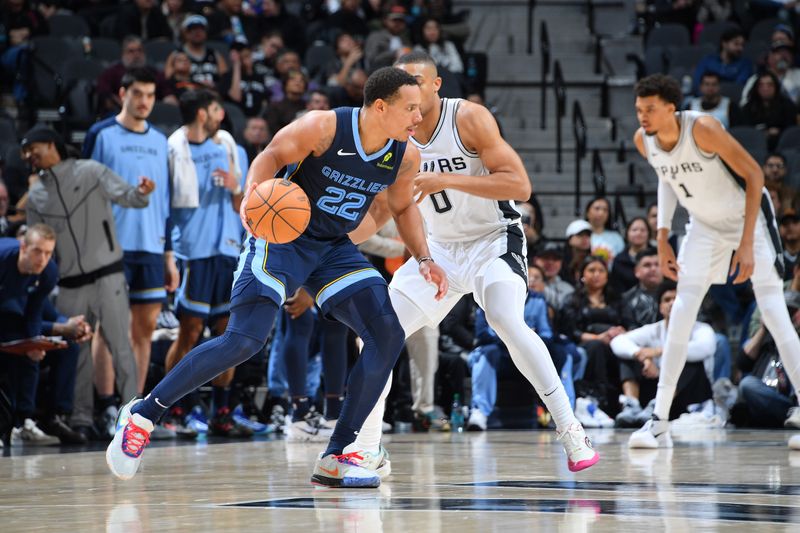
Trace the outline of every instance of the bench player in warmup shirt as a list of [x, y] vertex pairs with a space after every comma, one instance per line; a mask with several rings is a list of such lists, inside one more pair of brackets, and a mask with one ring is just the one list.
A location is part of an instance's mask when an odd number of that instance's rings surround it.
[[[763, 320], [773, 337], [787, 374], [800, 398], [800, 342], [790, 319], [783, 295], [782, 280], [783, 266], [781, 245], [770, 196], [764, 187], [764, 176], [760, 166], [714, 117], [691, 111], [677, 112], [682, 95], [678, 82], [667, 76], [656, 74], [640, 80], [635, 87], [637, 117], [642, 127], [633, 136], [636, 147], [658, 174], [658, 217], [657, 244], [660, 264], [664, 276], [678, 282], [676, 298], [672, 308], [662, 359], [653, 418], [630, 436], [629, 446], [633, 448], [672, 447], [668, 416], [678, 380], [687, 358], [687, 344], [702, 301], [711, 283], [725, 283], [731, 276], [736, 284], [751, 279], [757, 303], [763, 314]], [[677, 259], [668, 241], [674, 211], [678, 201], [689, 212], [690, 220]], [[800, 434], [789, 440], [789, 447], [800, 449]]]
[[[254, 160], [249, 173], [247, 195], [286, 164], [301, 162], [291, 179], [304, 189], [312, 206], [311, 221], [302, 235], [290, 244], [274, 244], [249, 236], [241, 254], [232, 289], [230, 318], [225, 334], [193, 349], [144, 400], [133, 400], [121, 410], [115, 437], [105, 454], [112, 473], [123, 480], [134, 477], [153, 426], [171, 404], [226, 369], [246, 360], [263, 347], [281, 305], [301, 285], [310, 290], [322, 312], [344, 323], [360, 336], [365, 345], [348, 379], [347, 396], [327, 449], [315, 465], [312, 483], [335, 487], [377, 487], [381, 480], [375, 472], [359, 466], [360, 455], [343, 453], [344, 447], [351, 443], [377, 400], [403, 346], [403, 332], [391, 304], [386, 283], [346, 235], [361, 224], [375, 195], [386, 189], [389, 206], [403, 240], [416, 259], [419, 278], [436, 285], [431, 298], [443, 298], [447, 292], [447, 275], [431, 260], [418, 207], [413, 200], [413, 179], [419, 167], [419, 151], [406, 141], [420, 122], [420, 90], [414, 77], [390, 66], [374, 72], [367, 81], [363, 107], [311, 112], [279, 131], [266, 149]], [[374, 220], [365, 223], [375, 231]]]
[[[414, 192], [427, 226], [431, 256], [448, 274], [450, 290], [444, 299], [433, 299], [432, 287], [415, 279], [415, 262], [411, 259], [395, 273], [390, 285], [391, 300], [407, 337], [426, 325], [437, 326], [464, 294], [472, 293], [485, 312], [487, 321], [507, 347], [514, 363], [535, 388], [556, 422], [557, 437], [564, 446], [570, 471], [578, 471], [594, 465], [599, 458], [574, 413], [545, 343], [525, 324], [523, 312], [528, 291], [527, 280], [526, 247], [520, 216], [511, 199], [527, 200], [531, 193], [530, 181], [519, 156], [502, 138], [494, 118], [485, 107], [460, 99], [439, 98], [438, 91], [441, 83], [435, 63], [426, 52], [412, 52], [401, 57], [395, 65], [418, 79], [422, 93], [422, 121], [410, 142], [420, 150], [421, 158], [420, 171], [414, 179]], [[389, 390], [388, 382], [382, 395], [354, 443], [345, 451], [355, 451], [367, 459], [365, 467], [386, 475], [390, 469], [386, 463], [386, 453], [380, 442], [384, 402]], [[376, 219], [383, 220], [389, 216], [377, 213], [380, 204], [375, 202]]]

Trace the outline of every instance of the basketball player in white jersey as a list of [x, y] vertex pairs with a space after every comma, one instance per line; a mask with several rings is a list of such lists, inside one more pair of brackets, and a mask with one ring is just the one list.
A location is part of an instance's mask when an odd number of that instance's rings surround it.
[[[732, 275], [736, 284], [751, 279], [757, 303], [762, 312], [764, 322], [773, 337], [788, 376], [800, 397], [800, 341], [791, 322], [783, 295], [781, 246], [770, 198], [764, 186], [764, 177], [760, 166], [730, 134], [726, 132], [717, 119], [699, 112], [676, 112], [682, 96], [679, 84], [671, 78], [658, 74], [640, 80], [635, 87], [637, 117], [641, 126], [634, 136], [636, 146], [658, 174], [658, 250], [661, 269], [665, 276], [678, 282], [676, 298], [672, 308], [661, 365], [653, 418], [630, 436], [629, 446], [633, 448], [672, 447], [668, 418], [677, 382], [686, 361], [688, 340], [702, 301], [712, 283], [724, 283]], [[690, 219], [677, 259], [667, 241], [677, 201], [688, 210]], [[789, 440], [789, 447], [800, 449], [800, 434]]]
[[[435, 261], [448, 272], [450, 291], [443, 299], [430, 305], [427, 296], [433, 288], [426, 283], [417, 283], [409, 273], [418, 276], [416, 260], [410, 260], [395, 273], [389, 289], [392, 303], [407, 337], [426, 325], [437, 326], [463, 295], [470, 293], [485, 311], [488, 322], [507, 346], [515, 364], [536, 389], [557, 424], [557, 437], [565, 447], [570, 471], [579, 471], [596, 463], [599, 457], [574, 414], [553, 362], [543, 342], [524, 322], [523, 309], [527, 293], [526, 248], [519, 214], [510, 199], [527, 200], [532, 192], [530, 182], [520, 157], [501, 137], [495, 119], [486, 108], [461, 99], [438, 98], [441, 82], [434, 61], [425, 52], [412, 52], [400, 58], [395, 65], [416, 77], [422, 90], [421, 112], [424, 119], [410, 140], [421, 152], [421, 168], [413, 186], [427, 227], [431, 257], [418, 259]], [[383, 476], [390, 471], [380, 441], [385, 399], [389, 392], [390, 378], [381, 397], [354, 442], [345, 452], [360, 450], [365, 458], [363, 466], [375, 469]], [[387, 217], [375, 207], [357, 232], [373, 224], [380, 227]], [[351, 234], [356, 241], [365, 237]]]

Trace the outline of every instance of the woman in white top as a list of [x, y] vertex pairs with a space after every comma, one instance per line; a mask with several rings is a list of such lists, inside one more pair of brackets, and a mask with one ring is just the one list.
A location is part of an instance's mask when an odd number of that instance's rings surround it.
[[439, 68], [445, 68], [453, 73], [463, 73], [463, 63], [459, 53], [452, 41], [445, 40], [442, 34], [440, 22], [434, 18], [428, 18], [422, 23], [419, 42], [414, 49], [427, 52], [433, 59]]
[[607, 258], [607, 264], [611, 265], [615, 256], [622, 252], [625, 247], [625, 242], [621, 235], [616, 231], [612, 229], [611, 222], [611, 206], [609, 201], [603, 197], [597, 197], [590, 201], [585, 210], [585, 217], [592, 227], [591, 244], [591, 255], [596, 255]]

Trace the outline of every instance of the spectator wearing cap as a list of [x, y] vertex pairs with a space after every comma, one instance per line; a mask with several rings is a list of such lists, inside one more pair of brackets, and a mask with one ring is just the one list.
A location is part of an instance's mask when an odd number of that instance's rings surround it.
[[[107, 167], [93, 160], [75, 159], [68, 156], [63, 140], [54, 130], [38, 127], [27, 132], [21, 143], [23, 156], [38, 173], [39, 179], [30, 188], [26, 209], [28, 224], [46, 223], [55, 229], [60, 288], [55, 307], [65, 316], [83, 315], [90, 324], [100, 321], [103, 326], [103, 336], [112, 353], [118, 391], [123, 398], [133, 397], [137, 391], [137, 376], [135, 360], [128, 336], [130, 316], [121, 246], [116, 236], [112, 203], [125, 207], [146, 207], [155, 182], [147, 178], [140, 178], [138, 185], [131, 185]], [[87, 435], [93, 423], [93, 367], [90, 346], [82, 345], [75, 388], [75, 404], [70, 425]]]
[[543, 292], [548, 305], [557, 312], [560, 311], [569, 299], [574, 291], [574, 287], [562, 279], [559, 274], [561, 273], [564, 257], [564, 249], [562, 245], [554, 241], [548, 241], [541, 244], [536, 250], [532, 256], [534, 265], [540, 268], [544, 274], [544, 281], [545, 287]]
[[118, 36], [137, 35], [144, 40], [161, 39], [172, 39], [173, 33], [164, 15], [158, 7], [156, 0], [134, 0], [130, 3], [121, 5], [118, 10], [114, 27], [114, 34]]
[[208, 88], [215, 90], [221, 78], [228, 70], [227, 64], [221, 54], [215, 50], [207, 46], [208, 34], [208, 22], [204, 16], [195, 14], [185, 18], [182, 25], [182, 34], [184, 43], [182, 49], [187, 55], [191, 63], [191, 80]]
[[[771, 43], [770, 50], [767, 56], [765, 66], [766, 70], [772, 73], [779, 79], [781, 89], [791, 101], [797, 103], [800, 96], [800, 68], [795, 67], [794, 47], [786, 41], [778, 40]], [[746, 97], [759, 77], [757, 74], [750, 77], [743, 88], [742, 95], [739, 105], [743, 107], [746, 103]]]
[[781, 216], [779, 230], [783, 245], [783, 255], [785, 267], [784, 272], [784, 279], [791, 279], [793, 268], [798, 262], [798, 254], [800, 254], [800, 214], [791, 212]]
[[246, 116], [251, 117], [261, 115], [266, 109], [269, 99], [269, 92], [264, 83], [264, 78], [256, 73], [254, 69], [253, 54], [245, 37], [237, 36], [231, 45], [229, 55], [231, 66], [231, 70], [223, 75], [219, 85], [219, 92], [225, 99], [238, 105], [243, 111]]
[[163, 73], [148, 65], [142, 38], [135, 35], [127, 35], [122, 42], [120, 61], [113, 64], [104, 70], [97, 79], [96, 90], [101, 114], [112, 113], [118, 113], [121, 108], [121, 101], [119, 97], [119, 91], [123, 77], [128, 70], [136, 68], [143, 68], [149, 70], [156, 79], [156, 98], [177, 106], [177, 99], [173, 96], [173, 92]]
[[698, 94], [702, 74], [706, 72], [716, 72], [720, 77], [721, 81], [728, 81], [743, 85], [753, 73], [754, 69], [751, 60], [743, 56], [745, 40], [745, 34], [741, 28], [735, 27], [724, 31], [720, 38], [719, 49], [718, 53], [706, 55], [696, 66], [693, 81], [693, 94]]
[[209, 39], [220, 40], [230, 43], [235, 42], [237, 38], [252, 42], [258, 38], [258, 23], [255, 17], [244, 15], [242, 9], [242, 0], [220, 0], [214, 7], [204, 10], [204, 14], [207, 18], [209, 26]]
[[627, 225], [625, 236], [626, 248], [614, 257], [610, 278], [611, 288], [621, 294], [637, 285], [637, 278], [634, 273], [638, 254], [648, 247], [650, 234], [647, 219], [643, 217], [634, 217]]
[[406, 8], [399, 4], [394, 4], [385, 9], [382, 19], [382, 28], [371, 32], [366, 41], [364, 51], [367, 68], [372, 71], [384, 66], [391, 66], [397, 58], [410, 51], [412, 45], [406, 19], [408, 15]]
[[591, 249], [591, 244], [592, 226], [588, 221], [581, 219], [573, 221], [569, 224], [566, 230], [565, 235], [567, 239], [567, 247], [564, 254], [564, 259], [560, 277], [574, 287], [579, 286], [580, 274], [580, 267], [585, 258], [589, 256]]

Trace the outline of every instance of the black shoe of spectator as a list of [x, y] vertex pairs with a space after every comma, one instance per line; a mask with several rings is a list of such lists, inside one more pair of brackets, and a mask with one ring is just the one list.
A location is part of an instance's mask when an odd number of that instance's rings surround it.
[[412, 422], [412, 426], [413, 432], [428, 432], [431, 428], [431, 419], [425, 415], [420, 413], [415, 412], [413, 418]]
[[87, 442], [92, 440], [96, 440], [95, 432], [92, 427], [88, 426], [75, 426], [70, 429], [76, 433], [80, 434]]
[[85, 434], [69, 427], [66, 423], [64, 415], [55, 415], [39, 424], [41, 429], [47, 434], [58, 437], [62, 444], [77, 444], [82, 445], [87, 443], [89, 439]]
[[229, 408], [225, 407], [218, 410], [209, 423], [209, 433], [212, 435], [233, 438], [249, 438], [253, 436], [253, 431], [250, 429], [235, 422], [233, 419]]

